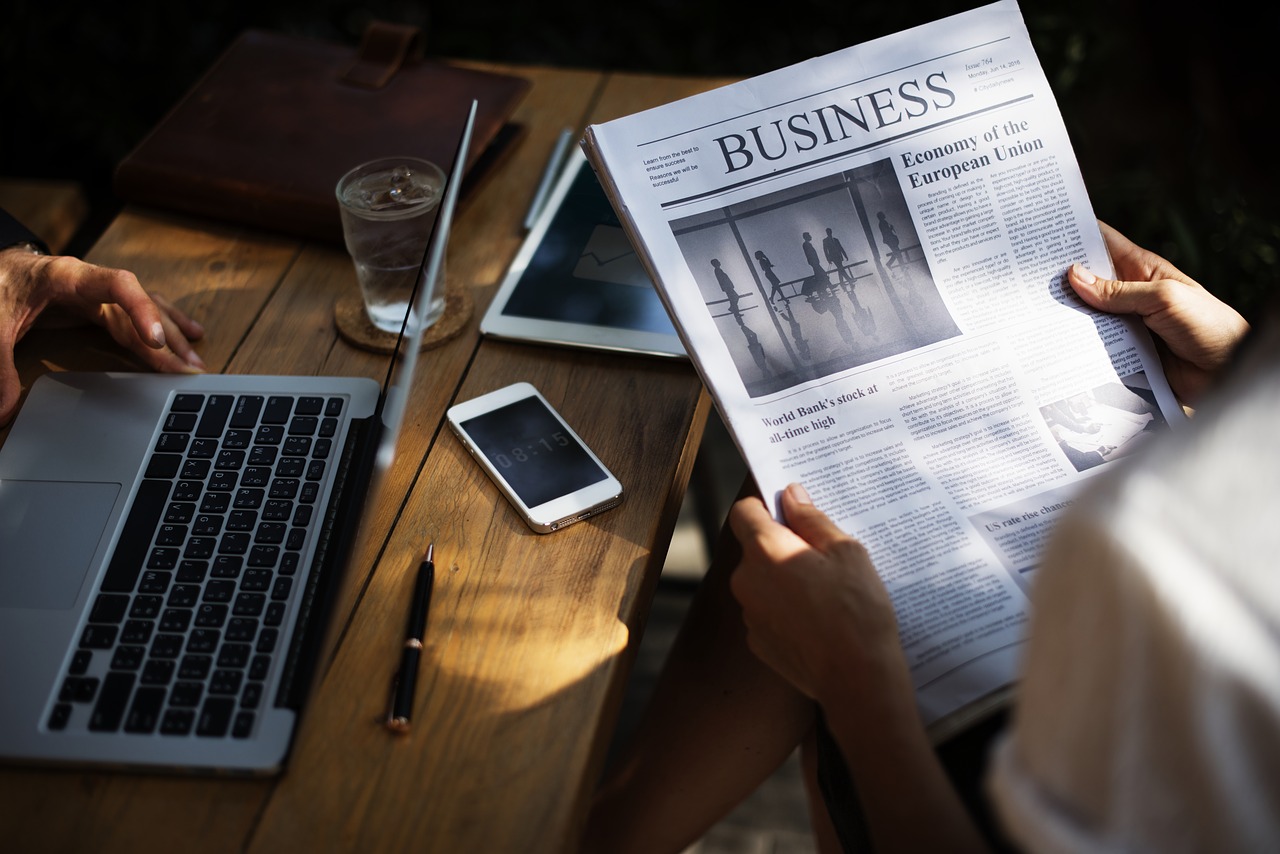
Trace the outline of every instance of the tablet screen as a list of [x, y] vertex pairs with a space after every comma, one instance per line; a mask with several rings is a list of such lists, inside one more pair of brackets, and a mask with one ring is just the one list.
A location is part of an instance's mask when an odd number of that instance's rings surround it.
[[481, 332], [497, 337], [544, 343], [684, 358], [685, 354], [666, 311], [596, 177], [580, 150], [574, 147], [551, 196], [521, 248], [481, 325]]

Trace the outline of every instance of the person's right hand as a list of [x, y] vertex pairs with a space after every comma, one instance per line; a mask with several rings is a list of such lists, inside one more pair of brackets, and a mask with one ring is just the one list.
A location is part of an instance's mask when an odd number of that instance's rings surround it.
[[1164, 370], [1173, 391], [1184, 404], [1192, 405], [1213, 381], [1250, 328], [1241, 315], [1160, 256], [1138, 246], [1105, 223], [1099, 222], [1116, 270], [1117, 280], [1100, 279], [1076, 263], [1068, 270], [1068, 281], [1080, 297], [1092, 307], [1111, 313], [1136, 313], [1158, 339]]

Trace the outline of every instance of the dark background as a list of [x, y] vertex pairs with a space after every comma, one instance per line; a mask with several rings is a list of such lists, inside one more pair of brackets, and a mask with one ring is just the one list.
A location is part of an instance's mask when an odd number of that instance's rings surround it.
[[[974, 7], [980, 2], [878, 0], [863, 4], [817, 0], [749, 4], [724, 0], [545, 0], [538, 2], [479, 0], [450, 4], [381, 0], [260, 0], [254, 3], [225, 0], [118, 4], [12, 0], [0, 16], [0, 175], [81, 180], [89, 193], [92, 218], [71, 249], [83, 252], [120, 205], [110, 187], [112, 169], [243, 29], [257, 26], [355, 45], [368, 20], [380, 18], [420, 25], [427, 30], [427, 50], [434, 55], [643, 72], [748, 76]], [[1258, 13], [1237, 0], [1185, 5], [1144, 0], [1022, 0], [1023, 15], [1063, 110], [1098, 216], [1162, 254], [1252, 317], [1277, 284], [1280, 242], [1273, 130], [1275, 6]]]

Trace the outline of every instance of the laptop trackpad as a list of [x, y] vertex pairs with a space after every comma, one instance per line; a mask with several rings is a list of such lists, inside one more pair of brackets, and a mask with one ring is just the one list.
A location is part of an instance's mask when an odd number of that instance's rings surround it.
[[0, 608], [68, 609], [74, 605], [120, 488], [117, 483], [82, 483], [0, 480], [0, 604]]

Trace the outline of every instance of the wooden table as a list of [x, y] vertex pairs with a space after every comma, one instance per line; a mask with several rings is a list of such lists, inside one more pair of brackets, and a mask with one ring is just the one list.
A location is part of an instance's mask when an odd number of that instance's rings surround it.
[[[526, 852], [574, 850], [616, 721], [627, 677], [710, 405], [691, 365], [681, 362], [481, 340], [477, 324], [523, 237], [520, 224], [558, 133], [674, 99], [724, 82], [544, 68], [477, 65], [526, 75], [535, 85], [516, 115], [529, 134], [460, 208], [448, 257], [449, 278], [470, 288], [477, 313], [461, 336], [426, 353], [407, 417], [407, 452], [395, 464], [391, 491], [356, 548], [312, 695], [285, 773], [270, 779], [216, 779], [8, 767], [0, 770], [0, 849], [7, 851], [366, 851]], [[165, 293], [209, 328], [199, 349], [211, 371], [382, 376], [384, 357], [354, 349], [337, 336], [331, 316], [334, 299], [357, 288], [351, 263], [339, 248], [131, 207], [114, 222], [88, 255], [95, 262], [133, 270], [148, 287]], [[512, 511], [442, 423], [447, 405], [516, 380], [531, 380], [554, 403], [622, 480], [628, 497], [620, 508], [552, 535], [533, 534]], [[397, 738], [382, 727], [417, 561], [427, 541], [434, 541], [438, 576], [412, 734]], [[97, 332], [37, 331], [18, 347], [25, 386], [46, 370], [136, 369], [136, 365]]]

